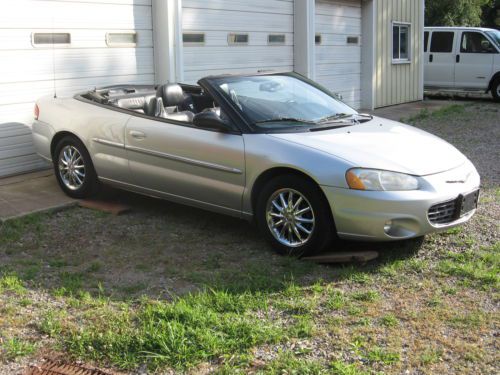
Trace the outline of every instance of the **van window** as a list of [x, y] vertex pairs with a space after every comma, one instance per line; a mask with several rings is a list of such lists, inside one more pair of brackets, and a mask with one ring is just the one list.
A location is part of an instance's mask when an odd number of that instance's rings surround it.
[[492, 45], [486, 37], [482, 34], [478, 32], [463, 32], [462, 37], [460, 48], [460, 53], [489, 53], [494, 52]]
[[427, 30], [424, 34], [424, 52], [427, 52], [428, 48], [428, 45], [429, 33]]
[[449, 53], [453, 51], [454, 32], [440, 32], [434, 31], [432, 34], [430, 52], [437, 53]]

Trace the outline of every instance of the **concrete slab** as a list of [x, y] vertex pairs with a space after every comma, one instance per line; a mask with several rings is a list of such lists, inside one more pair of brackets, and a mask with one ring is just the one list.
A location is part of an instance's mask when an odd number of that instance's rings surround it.
[[62, 209], [77, 204], [77, 201], [65, 195], [59, 187], [55, 178], [51, 171], [43, 171], [2, 179], [0, 179], [0, 222], [19, 217], [32, 213]]
[[[456, 103], [458, 102], [451, 100], [427, 100], [426, 100], [403, 104], [380, 108], [376, 109], [372, 111], [367, 111], [361, 110], [360, 112], [370, 113], [377, 116], [390, 119], [396, 121], [400, 121], [418, 114], [423, 110], [426, 109], [431, 112]], [[460, 101], [459, 104], [464, 104], [464, 101]]]

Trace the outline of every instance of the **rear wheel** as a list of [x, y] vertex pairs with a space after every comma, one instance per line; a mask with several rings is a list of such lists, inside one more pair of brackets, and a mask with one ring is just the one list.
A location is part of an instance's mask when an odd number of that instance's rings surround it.
[[56, 146], [53, 157], [54, 167], [56, 177], [63, 191], [71, 197], [80, 199], [88, 197], [92, 195], [97, 191], [98, 185], [98, 179], [89, 154], [87, 150], [81, 141], [75, 137], [71, 136], [66, 136], [60, 140]]
[[311, 255], [324, 250], [329, 246], [334, 235], [334, 225], [331, 217], [330, 208], [320, 189], [316, 185], [304, 178], [292, 175], [275, 177], [265, 185], [260, 193], [257, 203], [256, 211], [257, 221], [260, 229], [267, 239], [279, 253], [286, 255], [299, 256]]
[[491, 92], [494, 100], [498, 102], [500, 102], [500, 77], [498, 78], [496, 78], [491, 87]]

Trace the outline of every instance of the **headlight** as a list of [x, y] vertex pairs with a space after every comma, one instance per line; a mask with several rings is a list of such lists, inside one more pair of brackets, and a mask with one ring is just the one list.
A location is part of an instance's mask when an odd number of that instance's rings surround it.
[[417, 190], [419, 186], [418, 180], [413, 176], [401, 173], [380, 170], [357, 168], [347, 170], [346, 177], [348, 186], [352, 189], [360, 190], [383, 191], [396, 191]]

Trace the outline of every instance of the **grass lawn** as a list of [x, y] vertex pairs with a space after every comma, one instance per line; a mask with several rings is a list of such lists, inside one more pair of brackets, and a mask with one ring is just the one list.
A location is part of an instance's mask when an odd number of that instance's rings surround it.
[[448, 107], [433, 113], [423, 112], [407, 121], [447, 139], [467, 155], [479, 169], [483, 183], [479, 211], [467, 225], [422, 239], [388, 244], [341, 243], [343, 249], [376, 249], [382, 254], [378, 260], [364, 265], [323, 266], [275, 255], [252, 225], [219, 215], [123, 192], [111, 191], [106, 193], [134, 208], [124, 216], [112, 216], [79, 207], [49, 214], [38, 214], [5, 223], [0, 229], [0, 374], [14, 374], [28, 363], [46, 355], [60, 355], [130, 374], [139, 369], [153, 373], [231, 374], [236, 373], [281, 374], [490, 374], [500, 372], [498, 349], [499, 318], [500, 208], [500, 109], [497, 104], [477, 102]]

